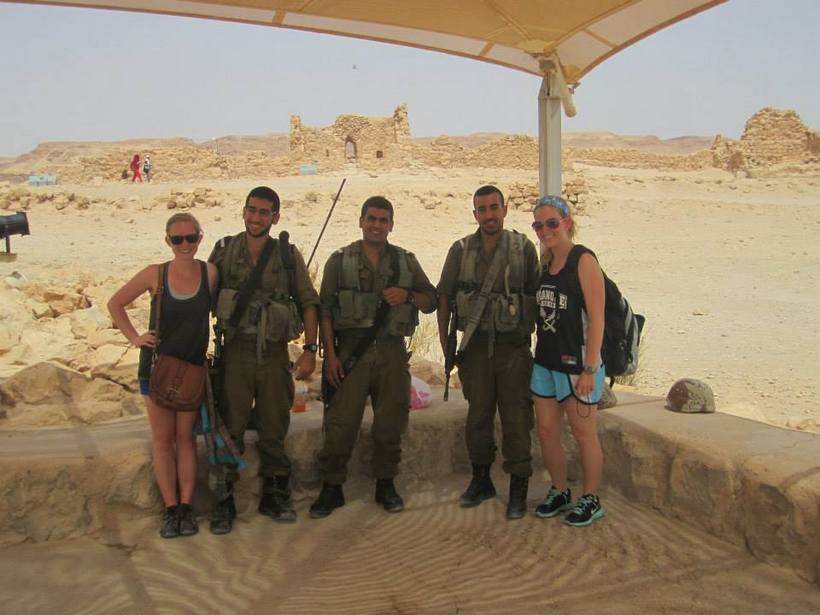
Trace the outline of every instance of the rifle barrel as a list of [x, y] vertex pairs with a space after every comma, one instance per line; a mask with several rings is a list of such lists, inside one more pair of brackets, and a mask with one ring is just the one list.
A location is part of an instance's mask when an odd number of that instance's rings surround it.
[[346, 178], [343, 179], [332, 204], [322, 228], [317, 238], [316, 242], [308, 260], [306, 266], [309, 267], [313, 259], [317, 249], [334, 210], [342, 190], [346, 182]]

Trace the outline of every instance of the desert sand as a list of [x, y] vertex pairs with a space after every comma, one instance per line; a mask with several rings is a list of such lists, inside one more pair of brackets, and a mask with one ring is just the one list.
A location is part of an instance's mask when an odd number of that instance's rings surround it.
[[[504, 503], [498, 499], [471, 510], [460, 509], [456, 502], [464, 477], [406, 486], [408, 510], [398, 515], [388, 515], [370, 503], [370, 484], [347, 490], [349, 503], [324, 521], [301, 518], [296, 524], [281, 526], [253, 512], [241, 515], [230, 537], [217, 537], [203, 531], [195, 538], [164, 541], [156, 535], [155, 519], [113, 527], [100, 542], [89, 538], [8, 548], [0, 560], [0, 578], [4, 609], [16, 613], [201, 613], [209, 612], [305, 614], [326, 613], [364, 614], [541, 613], [746, 613], [787, 614], [820, 610], [820, 592], [790, 572], [755, 560], [743, 549], [663, 517], [616, 494], [606, 494], [609, 518], [581, 531], [553, 519], [545, 522], [532, 516], [514, 524], [503, 520]], [[310, 503], [305, 497], [295, 503], [301, 514]]]

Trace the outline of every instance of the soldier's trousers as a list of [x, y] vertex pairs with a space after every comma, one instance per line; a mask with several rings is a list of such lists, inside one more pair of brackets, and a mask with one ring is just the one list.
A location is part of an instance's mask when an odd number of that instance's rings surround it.
[[289, 367], [289, 359], [286, 342], [268, 343], [261, 360], [257, 359], [256, 342], [255, 338], [236, 338], [226, 345], [224, 351], [224, 363], [225, 367], [221, 415], [240, 452], [244, 452], [244, 436], [253, 408], [255, 425], [258, 435], [258, 448], [260, 460], [259, 474], [264, 477], [289, 476], [291, 472], [291, 463], [285, 452], [284, 444], [290, 422], [290, 412], [294, 395], [294, 386]]
[[372, 464], [374, 474], [377, 479], [392, 478], [397, 475], [401, 454], [401, 437], [407, 426], [409, 412], [410, 378], [407, 353], [402, 338], [386, 338], [369, 348], [343, 380], [342, 385], [336, 392], [325, 415], [323, 444], [318, 456], [320, 474], [325, 482], [331, 484], [343, 484], [347, 476], [347, 465], [360, 429], [367, 397], [371, 397], [373, 412], [372, 434], [374, 450]]
[[500, 416], [502, 429], [502, 454], [504, 459], [503, 470], [508, 473], [528, 477], [532, 474], [531, 455], [531, 433], [534, 423], [533, 405], [529, 387], [533, 359], [528, 346], [495, 343], [493, 358], [489, 358], [486, 337], [477, 334], [471, 341], [459, 366], [459, 373], [464, 395], [469, 405], [466, 426], [466, 441], [470, 459], [473, 464], [490, 465], [494, 462], [496, 449], [494, 431], [496, 407]]

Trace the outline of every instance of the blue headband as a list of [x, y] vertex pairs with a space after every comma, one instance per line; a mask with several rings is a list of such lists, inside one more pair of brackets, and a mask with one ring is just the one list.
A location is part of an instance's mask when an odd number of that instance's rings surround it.
[[564, 217], [570, 217], [571, 215], [569, 206], [563, 198], [559, 196], [544, 196], [539, 198], [534, 209], [536, 210], [542, 207], [551, 207], [559, 210]]

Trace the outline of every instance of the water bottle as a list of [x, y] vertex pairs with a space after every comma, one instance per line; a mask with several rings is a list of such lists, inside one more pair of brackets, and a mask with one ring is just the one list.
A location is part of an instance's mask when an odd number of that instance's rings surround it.
[[294, 394], [294, 399], [292, 409], [292, 413], [301, 413], [306, 411], [307, 395], [308, 391], [307, 386], [303, 381], [298, 381], [295, 383]]

